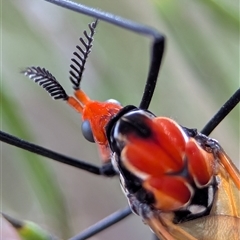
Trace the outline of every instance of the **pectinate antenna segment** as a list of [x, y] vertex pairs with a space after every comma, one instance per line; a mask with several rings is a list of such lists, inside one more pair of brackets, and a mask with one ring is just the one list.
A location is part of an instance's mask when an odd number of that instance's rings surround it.
[[66, 101], [69, 97], [63, 88], [53, 75], [47, 70], [45, 68], [37, 67], [29, 67], [22, 71], [23, 74], [31, 79], [36, 83], [37, 83], [47, 91], [52, 98], [56, 100], [61, 99]]
[[82, 105], [73, 97], [72, 96], [68, 96], [67, 94], [61, 85], [56, 79], [49, 71], [44, 68], [38, 67], [29, 67], [22, 71], [23, 74], [28, 77], [36, 83], [37, 83], [44, 89], [45, 89], [54, 100], [58, 100], [60, 99], [65, 101], [77, 111], [81, 113], [83, 109]]
[[67, 95], [67, 94], [62, 86], [50, 72], [44, 68], [38, 67], [29, 67], [25, 69], [22, 73], [31, 79], [45, 89], [54, 100], [60, 99], [65, 101], [78, 112], [82, 113], [84, 107], [87, 103], [91, 101], [88, 97], [80, 88], [80, 84], [83, 73], [85, 67], [86, 61], [91, 51], [93, 39], [98, 20], [96, 20], [88, 25], [90, 30], [89, 34], [85, 31], [83, 32], [84, 38], [81, 37], [80, 40], [82, 46], [76, 46], [77, 51], [72, 54], [76, 57], [71, 59], [72, 63], [70, 66], [71, 70], [70, 71], [70, 81], [72, 82], [75, 93], [74, 93], [76, 98]]
[[85, 67], [86, 61], [91, 51], [92, 46], [93, 38], [98, 21], [97, 18], [95, 21], [88, 25], [90, 30], [90, 31], [89, 35], [85, 30], [83, 34], [85, 38], [80, 37], [81, 46], [77, 45], [76, 47], [78, 51], [76, 51], [72, 54], [76, 57], [71, 59], [72, 63], [70, 66], [71, 70], [69, 71], [70, 75], [70, 81], [72, 82], [74, 90], [78, 90], [80, 88], [80, 84]]

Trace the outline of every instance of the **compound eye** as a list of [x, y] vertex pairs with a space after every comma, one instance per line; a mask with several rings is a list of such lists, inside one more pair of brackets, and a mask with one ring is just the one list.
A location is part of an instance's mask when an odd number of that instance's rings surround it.
[[90, 123], [88, 120], [84, 120], [86, 121], [83, 121], [81, 127], [82, 133], [86, 140], [88, 140], [90, 142], [95, 142], [94, 139]]
[[109, 99], [104, 102], [106, 102], [113, 103], [121, 106], [121, 103], [114, 99]]

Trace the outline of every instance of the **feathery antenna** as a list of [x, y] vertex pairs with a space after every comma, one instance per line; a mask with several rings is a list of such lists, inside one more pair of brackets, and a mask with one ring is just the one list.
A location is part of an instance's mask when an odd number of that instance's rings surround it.
[[[74, 91], [79, 89], [79, 88], [83, 72], [85, 68], [85, 64], [92, 47], [93, 37], [98, 20], [96, 20], [88, 25], [90, 30], [89, 34], [85, 31], [83, 32], [84, 38], [81, 37], [80, 40], [82, 46], [76, 46], [77, 50], [73, 53], [75, 57], [71, 59], [72, 63], [70, 66], [71, 70], [70, 71], [70, 81], [72, 82]], [[28, 67], [22, 71], [23, 74], [31, 79], [36, 83], [37, 83], [47, 91], [53, 99], [57, 100], [60, 99], [67, 101], [69, 97], [62, 86], [50, 72], [44, 68], [31, 66], [33, 67]]]
[[22, 71], [23, 74], [31, 79], [36, 83], [37, 83], [47, 91], [53, 99], [57, 100], [59, 99], [66, 100], [68, 99], [68, 95], [67, 94], [63, 88], [53, 75], [47, 70], [45, 68], [37, 67], [29, 67]]
[[93, 38], [98, 21], [98, 19], [95, 20], [95, 21], [88, 25], [90, 30], [90, 31], [89, 35], [85, 30], [84, 33], [85, 39], [81, 37], [79, 40], [80, 40], [82, 46], [77, 45], [76, 47], [78, 51], [76, 51], [72, 54], [76, 57], [71, 59], [72, 63], [70, 66], [71, 70], [69, 71], [70, 75], [70, 81], [72, 82], [74, 90], [78, 90], [80, 86], [81, 79], [85, 68], [85, 64], [89, 54], [90, 54], [92, 46]]

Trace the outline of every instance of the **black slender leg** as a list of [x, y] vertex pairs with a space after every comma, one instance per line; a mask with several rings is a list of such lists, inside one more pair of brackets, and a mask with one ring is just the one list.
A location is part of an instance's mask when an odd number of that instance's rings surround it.
[[88, 239], [98, 233], [104, 230], [122, 220], [132, 214], [132, 212], [129, 206], [125, 208], [117, 211], [103, 219], [98, 222], [87, 229], [83, 231], [75, 236], [69, 239], [70, 240], [83, 240]]
[[239, 102], [240, 100], [240, 89], [238, 89], [227, 101], [219, 110], [213, 117], [205, 126], [201, 131], [201, 133], [207, 136], [210, 135], [210, 134], [218, 125], [235, 107]]
[[93, 165], [81, 160], [69, 157], [53, 151], [34, 144], [28, 142], [11, 135], [4, 132], [0, 131], [0, 141], [4, 142], [6, 143], [17, 147], [28, 151], [48, 158], [74, 167], [78, 168], [97, 175], [113, 176], [117, 174], [116, 173], [113, 168], [111, 164], [107, 164], [100, 167]]

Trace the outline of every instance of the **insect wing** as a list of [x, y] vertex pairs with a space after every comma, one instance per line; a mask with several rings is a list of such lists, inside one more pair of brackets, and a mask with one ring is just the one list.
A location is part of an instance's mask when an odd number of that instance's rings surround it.
[[238, 169], [234, 164], [227, 154], [225, 153], [223, 149], [220, 149], [218, 152], [218, 157], [220, 161], [222, 166], [224, 166], [225, 171], [227, 171], [231, 179], [235, 185], [238, 190], [240, 190], [240, 173]]
[[229, 173], [223, 165], [219, 163], [219, 172], [217, 176], [219, 180], [218, 190], [210, 213], [208, 216], [193, 220], [185, 223], [179, 224], [180, 227], [191, 234], [198, 239], [211, 240], [222, 240], [227, 239], [240, 240], [240, 195], [239, 186], [235, 182], [233, 176], [239, 178], [240, 177], [239, 172], [227, 155], [221, 150], [219, 151], [220, 163], [224, 162], [228, 162], [228, 169], [234, 169], [234, 176], [232, 171]]
[[[240, 238], [240, 193], [238, 184], [236, 183], [236, 179], [239, 179], [240, 175], [238, 170], [231, 160], [221, 148], [218, 153], [220, 163], [217, 176], [219, 180], [218, 190], [210, 213], [208, 216], [203, 217], [183, 223], [176, 225], [172, 224], [172, 222], [168, 221], [164, 216], [159, 218], [159, 220], [153, 219], [148, 220], [147, 222], [157, 235], [163, 238], [168, 240], [173, 239], [177, 240], [192, 239], [215, 240], [222, 240], [226, 239], [239, 240]], [[166, 238], [164, 234], [166, 234], [162, 227], [164, 224], [171, 237]], [[188, 235], [192, 235], [189, 237]]]
[[186, 231], [177, 225], [174, 224], [169, 220], [163, 216], [154, 216], [152, 217], [144, 220], [147, 225], [149, 226], [159, 239], [164, 240], [198, 240]]

